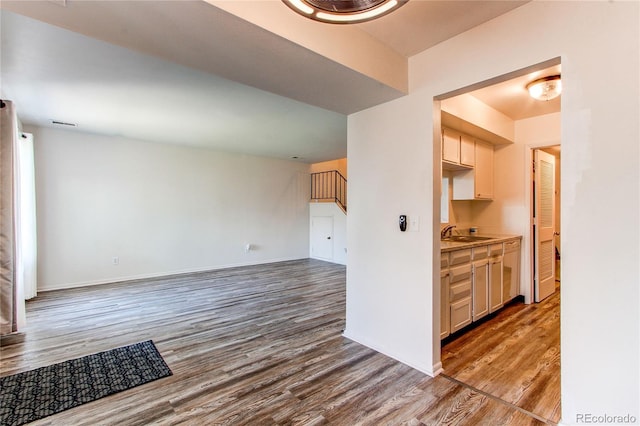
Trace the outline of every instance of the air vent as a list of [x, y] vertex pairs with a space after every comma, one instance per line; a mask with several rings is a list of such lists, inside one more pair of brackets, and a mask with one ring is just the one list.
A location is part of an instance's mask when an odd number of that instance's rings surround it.
[[51, 120], [51, 123], [55, 125], [62, 126], [73, 127], [77, 127], [77, 125], [76, 123], [72, 123], [56, 120]]

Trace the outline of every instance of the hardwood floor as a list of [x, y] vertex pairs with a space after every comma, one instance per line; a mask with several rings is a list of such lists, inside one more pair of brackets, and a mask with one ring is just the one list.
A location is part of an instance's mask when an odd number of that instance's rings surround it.
[[[0, 355], [0, 376], [8, 375], [151, 338], [175, 375], [40, 420], [33, 425], [293, 425], [297, 424], [372, 425], [478, 425], [533, 425], [545, 423], [521, 409], [451, 378], [443, 376], [432, 378], [341, 336], [345, 320], [345, 267], [314, 260], [302, 260], [43, 293], [28, 304], [28, 327], [23, 339], [4, 340]], [[454, 355], [448, 362], [447, 373], [453, 377]]]
[[557, 423], [560, 418], [560, 293], [556, 291], [553, 295], [538, 304], [525, 305], [521, 303], [508, 306], [493, 318], [461, 336], [457, 339], [443, 346], [442, 353], [442, 362], [446, 375], [479, 390], [490, 394], [552, 422]]

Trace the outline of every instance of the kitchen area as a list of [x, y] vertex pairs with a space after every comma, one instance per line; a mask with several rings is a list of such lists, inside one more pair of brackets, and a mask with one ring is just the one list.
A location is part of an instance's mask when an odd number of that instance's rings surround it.
[[560, 85], [560, 63], [533, 70], [526, 70], [519, 76], [441, 100], [441, 157], [439, 161], [442, 182], [440, 206], [441, 288], [441, 340], [459, 331], [515, 300], [528, 304], [541, 301], [554, 293], [560, 254], [560, 95], [543, 101], [532, 98], [526, 89], [536, 82], [542, 82], [550, 87]]
[[559, 76], [561, 66], [557, 65], [523, 74], [517, 78], [441, 100], [441, 157], [436, 159], [441, 165], [440, 235], [433, 236], [440, 239], [440, 325], [441, 357], [444, 374], [460, 383], [517, 406], [537, 416], [543, 421], [558, 422], [560, 414], [559, 390], [560, 364], [560, 275], [560, 98], [543, 102], [517, 98], [517, 104], [497, 100], [543, 76]]
[[517, 297], [519, 292], [520, 250], [521, 236], [472, 236], [454, 235], [443, 237], [441, 245], [441, 328], [440, 337], [444, 339], [490, 314], [495, 313]]
[[[524, 299], [520, 294], [521, 235], [499, 233], [499, 226], [481, 227], [473, 225], [475, 203], [491, 203], [494, 198], [494, 144], [473, 135], [451, 127], [442, 127], [442, 167], [441, 232], [440, 236], [441, 256], [441, 304], [440, 335], [441, 339], [458, 334], [474, 323], [496, 312], [516, 298], [522, 303]], [[443, 111], [443, 122], [459, 128], [471, 129], [462, 120]], [[482, 134], [478, 129], [469, 133]]]

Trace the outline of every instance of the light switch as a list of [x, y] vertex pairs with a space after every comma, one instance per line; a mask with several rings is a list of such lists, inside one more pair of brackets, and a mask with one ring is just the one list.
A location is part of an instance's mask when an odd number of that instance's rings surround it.
[[409, 216], [409, 229], [407, 229], [411, 232], [418, 232], [420, 229], [420, 217], [418, 216]]

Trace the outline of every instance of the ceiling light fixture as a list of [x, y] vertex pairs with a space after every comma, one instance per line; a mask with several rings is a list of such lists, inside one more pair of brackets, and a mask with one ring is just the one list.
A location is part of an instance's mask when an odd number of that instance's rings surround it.
[[526, 87], [531, 97], [538, 100], [548, 101], [557, 97], [561, 94], [562, 89], [561, 76], [559, 75], [554, 75], [535, 80], [527, 85]]
[[368, 21], [385, 15], [395, 10], [405, 4], [409, 0], [281, 0], [289, 7], [301, 15], [310, 19], [326, 23], [345, 24], [358, 23]]

